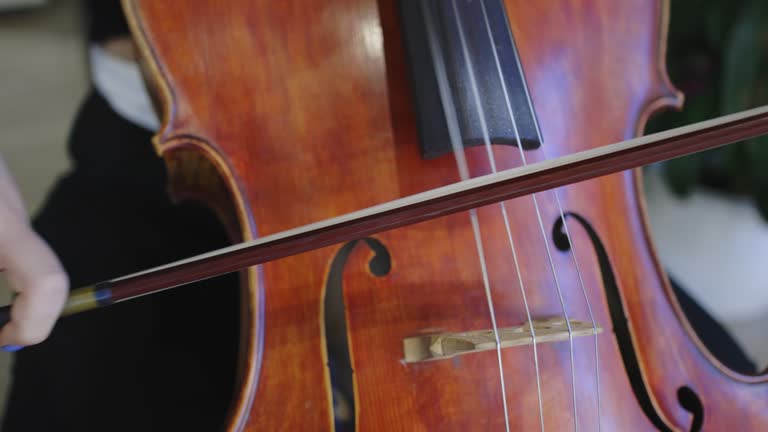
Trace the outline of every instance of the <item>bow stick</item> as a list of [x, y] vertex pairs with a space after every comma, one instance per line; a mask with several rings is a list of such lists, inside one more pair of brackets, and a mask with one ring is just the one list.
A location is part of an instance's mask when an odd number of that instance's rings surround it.
[[[62, 313], [68, 315], [127, 300], [243, 269], [255, 265], [439, 217], [642, 166], [768, 134], [768, 106], [765, 106], [674, 129], [576, 153], [566, 156], [475, 178], [406, 197], [337, 217], [274, 234], [141, 272], [71, 291]], [[10, 306], [0, 307], [0, 327], [10, 320]]]

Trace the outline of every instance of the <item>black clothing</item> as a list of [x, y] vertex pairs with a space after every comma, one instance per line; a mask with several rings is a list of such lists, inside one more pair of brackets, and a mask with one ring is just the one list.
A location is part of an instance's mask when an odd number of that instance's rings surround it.
[[[25, 348], [17, 354], [3, 432], [130, 431], [175, 430], [218, 431], [231, 399], [236, 374], [239, 316], [237, 275], [230, 275], [59, 320], [50, 338], [42, 344]], [[212, 212], [198, 205], [173, 205], [167, 196], [164, 164], [150, 145], [151, 134], [119, 117], [95, 91], [82, 106], [70, 138], [69, 148], [74, 163], [73, 170], [58, 182], [34, 222], [35, 229], [51, 244], [70, 276], [72, 288], [87, 285], [225, 246], [228, 239]]]
[[708, 313], [671, 277], [671, 284], [680, 305], [692, 327], [708, 350], [725, 365], [733, 370], [747, 374], [754, 374], [758, 372], [757, 367], [747, 356], [727, 331]]

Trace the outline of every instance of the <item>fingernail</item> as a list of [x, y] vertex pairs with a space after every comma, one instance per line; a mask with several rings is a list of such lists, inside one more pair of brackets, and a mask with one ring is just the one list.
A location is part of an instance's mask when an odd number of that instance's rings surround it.
[[15, 352], [20, 350], [24, 347], [23, 346], [17, 345], [6, 345], [1, 347], [0, 347], [3, 351], [10, 352]]

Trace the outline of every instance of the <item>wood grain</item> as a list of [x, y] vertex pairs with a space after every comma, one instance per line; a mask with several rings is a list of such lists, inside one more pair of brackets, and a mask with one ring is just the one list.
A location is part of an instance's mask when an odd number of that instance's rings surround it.
[[[244, 1], [124, 0], [142, 50], [158, 83], [165, 108], [164, 128], [155, 139], [156, 148], [181, 171], [189, 157], [173, 157], [176, 151], [195, 151], [212, 161], [229, 193], [244, 241], [457, 182], [454, 159], [421, 160], [396, 6], [392, 0]], [[703, 430], [764, 430], [768, 424], [768, 388], [763, 377], [745, 377], [724, 369], [704, 350], [683, 318], [650, 246], [635, 174], [625, 172], [559, 189], [558, 197], [564, 211], [582, 216], [604, 244], [618, 286], [649, 408], [639, 406], [614, 334], [599, 262], [587, 231], [578, 224], [570, 224], [574, 257], [554, 246], [552, 232], [561, 210], [552, 191], [505, 201], [521, 275], [519, 279], [498, 203], [477, 209], [497, 325], [505, 328], [527, 320], [521, 294], [524, 287], [533, 318], [568, 315], [569, 319], [588, 320], [588, 305], [607, 331], [566, 344], [544, 344], [537, 348], [545, 430], [596, 430], [637, 431], [660, 429], [690, 430], [691, 416], [677, 401], [678, 388], [688, 386], [704, 404]], [[423, 332], [455, 332], [492, 327], [473, 232], [465, 212], [378, 234], [393, 259], [387, 275], [373, 275], [368, 264], [374, 254], [363, 241], [355, 245], [345, 265], [343, 280], [350, 354], [353, 364], [358, 431], [432, 431], [504, 430], [505, 425], [500, 376], [504, 379], [511, 430], [539, 430], [540, 422], [537, 380], [531, 346], [502, 352], [502, 374], [494, 351], [442, 361], [410, 364], [402, 363], [402, 338]], [[556, 0], [545, 2], [504, 0], [543, 134], [543, 147], [526, 155], [532, 163], [627, 139], [638, 133], [651, 111], [682, 102], [667, 80], [663, 61], [667, 17], [665, 0]], [[245, 292], [241, 384], [227, 422], [229, 430], [328, 430], [332, 428], [330, 388], [322, 308], [328, 270], [339, 245], [269, 262], [252, 271]], [[494, 145], [493, 155], [501, 170], [523, 164], [515, 148]], [[479, 147], [466, 152], [473, 177], [491, 172], [485, 151]], [[560, 306], [558, 286], [567, 310]]]

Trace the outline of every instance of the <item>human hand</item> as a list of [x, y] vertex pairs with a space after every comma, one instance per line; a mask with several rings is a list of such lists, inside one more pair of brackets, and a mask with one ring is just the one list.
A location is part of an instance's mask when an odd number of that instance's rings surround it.
[[24, 346], [40, 343], [48, 336], [63, 307], [68, 291], [68, 279], [58, 259], [50, 248], [29, 224], [27, 214], [21, 197], [2, 157], [0, 157], [0, 267], [5, 273], [9, 286], [16, 294], [10, 313], [10, 320], [0, 331], [0, 347], [7, 351], [14, 351]]

